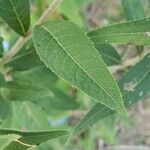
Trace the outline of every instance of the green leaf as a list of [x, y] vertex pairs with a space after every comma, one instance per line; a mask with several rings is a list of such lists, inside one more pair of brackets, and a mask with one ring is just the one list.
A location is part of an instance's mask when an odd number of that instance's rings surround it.
[[0, 125], [2, 120], [3, 121], [7, 116], [10, 110], [10, 106], [8, 102], [5, 101], [1, 95], [0, 93]]
[[71, 96], [69, 96], [69, 95], [65, 93], [61, 90], [55, 87], [52, 87], [51, 89], [52, 93], [53, 91], [54, 97], [50, 97], [44, 98], [44, 100], [42, 99], [38, 101], [37, 102], [38, 106], [42, 107], [43, 109], [48, 111], [51, 110], [58, 110], [60, 111], [73, 110], [77, 109], [79, 106], [79, 104], [75, 101], [75, 97]]
[[37, 85], [32, 83], [29, 83], [21, 81], [12, 81], [7, 83], [1, 88], [1, 92], [4, 99], [8, 101], [35, 101], [39, 99], [41, 99], [45, 97], [49, 97], [54, 96], [52, 92], [48, 89]]
[[14, 31], [23, 36], [24, 34], [25, 36], [25, 34], [29, 28], [30, 22], [30, 15], [29, 0], [0, 0], [0, 16]]
[[75, 0], [64, 0], [60, 6], [59, 9], [59, 11], [65, 15], [68, 19], [77, 24], [82, 25], [83, 25], [83, 21], [81, 15], [79, 11], [79, 5], [77, 1]]
[[[23, 129], [27, 131], [38, 130], [49, 129], [50, 127], [50, 125], [48, 123], [47, 114], [40, 108], [36, 105], [31, 102], [22, 102], [16, 101], [11, 103], [11, 110], [8, 116], [4, 121], [1, 126], [1, 128], [5, 128], [16, 129], [20, 130]], [[22, 114], [24, 115], [19, 115]]]
[[102, 58], [104, 61], [108, 66], [112, 65], [121, 64], [121, 57], [118, 53], [114, 47], [108, 44], [104, 44], [94, 43], [94, 44], [96, 48], [99, 52], [101, 54]]
[[15, 70], [20, 71], [22, 71], [27, 70], [35, 67], [43, 65], [42, 60], [41, 62], [37, 54], [36, 53], [35, 49], [32, 42], [30, 41], [29, 41], [11, 60], [12, 61], [10, 61], [5, 65], [10, 66]]
[[100, 44], [107, 43], [124, 44], [144, 45], [150, 45], [150, 19], [140, 19], [142, 20], [130, 21], [129, 21], [121, 23], [114, 24], [102, 27], [92, 31], [88, 33], [88, 36], [90, 36], [91, 40], [95, 42], [93, 43], [102, 43]]
[[63, 110], [67, 110], [76, 109], [78, 108], [78, 104], [75, 100], [75, 97], [71, 96], [68, 95], [59, 89], [54, 86], [54, 84], [58, 78], [55, 74], [50, 71], [50, 69], [49, 69], [44, 66], [41, 66], [34, 68], [24, 71], [19, 72], [15, 72], [13, 75], [14, 80], [18, 80], [23, 81], [27, 83], [31, 83], [48, 89], [53, 93], [53, 97], [45, 97], [39, 100], [38, 102], [36, 101], [37, 104], [43, 108], [47, 110], [52, 109]]
[[5, 135], [0, 135], [0, 149], [3, 150], [12, 142], [20, 138], [20, 136], [16, 134], [9, 134]]
[[39, 66], [23, 71], [17, 71], [13, 72], [13, 78], [14, 80], [18, 80], [26, 82], [30, 82], [34, 84], [36, 84], [40, 86], [42, 86], [46, 88], [48, 88], [52, 87], [52, 85], [56, 82], [58, 78], [50, 69], [45, 67], [45, 65], [41, 65], [43, 66]]
[[[147, 96], [150, 95], [149, 83], [150, 79], [150, 54], [149, 54], [141, 61], [132, 68], [119, 82], [119, 87], [121, 88], [123, 95], [123, 97], [126, 108], [128, 108], [130, 107], [137, 102]], [[73, 132], [74, 136], [75, 134], [79, 134], [85, 130], [89, 127], [97, 122], [106, 118], [113, 115], [115, 112], [109, 109], [103, 105], [96, 103], [89, 111], [80, 121], [75, 128]]]
[[121, 114], [126, 114], [126, 110], [123, 103], [120, 91], [115, 81], [109, 72], [106, 66], [98, 52], [84, 31], [72, 23], [65, 21], [53, 21], [47, 23], [42, 26], [37, 26], [34, 30], [33, 40], [38, 54], [40, 58], [56, 75], [65, 80], [73, 86], [75, 86], [83, 91], [92, 97], [99, 102], [116, 111]]
[[141, 19], [146, 17], [145, 13], [144, 8], [143, 8], [140, 0], [121, 0], [125, 16], [127, 20]]
[[[145, 12], [143, 7], [142, 6], [141, 1], [139, 0], [122, 0], [121, 3], [122, 1], [122, 5], [124, 12], [125, 15], [127, 20], [132, 20], [146, 18]], [[136, 48], [139, 54], [142, 52], [143, 52], [144, 48], [143, 46], [136, 46]]]
[[11, 143], [7, 149], [8, 150], [16, 150], [17, 147], [17, 150], [20, 150], [20, 145], [24, 146], [26, 147], [21, 149], [21, 150], [28, 149], [30, 147], [34, 147], [32, 146], [38, 145], [49, 140], [50, 140], [60, 137], [68, 135], [68, 131], [61, 131], [63, 130], [57, 131], [51, 131], [45, 130], [47, 131], [41, 131], [27, 132], [16, 130], [0, 129], [0, 133], [1, 137], [3, 135], [9, 135], [7, 134], [12, 135], [16, 134], [20, 136], [22, 136], [18, 139], [18, 143], [17, 141]]

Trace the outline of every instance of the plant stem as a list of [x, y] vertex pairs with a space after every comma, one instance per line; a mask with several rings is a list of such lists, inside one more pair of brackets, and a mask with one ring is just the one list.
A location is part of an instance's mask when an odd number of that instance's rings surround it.
[[[6, 54], [0, 62], [0, 64], [5, 64], [10, 61], [13, 56], [16, 55], [26, 42], [30, 39], [31, 39], [32, 35], [32, 32], [34, 27], [30, 29], [26, 34], [26, 36], [22, 37], [21, 36], [18, 40], [10, 50], [10, 52], [9, 50], [7, 54], [6, 52]], [[64, 0], [53, 0], [53, 1], [46, 11], [43, 14], [36, 23], [35, 25], [40, 25], [44, 23], [46, 21], [50, 15], [51, 14], [52, 14], [61, 3]]]

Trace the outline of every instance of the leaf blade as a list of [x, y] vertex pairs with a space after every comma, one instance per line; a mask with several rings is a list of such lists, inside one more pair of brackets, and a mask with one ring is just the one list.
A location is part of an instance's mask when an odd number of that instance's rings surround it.
[[128, 21], [121, 23], [113, 24], [99, 28], [88, 33], [88, 37], [89, 35], [92, 41], [95, 41], [95, 43], [99, 43], [103, 44], [107, 43], [124, 44], [144, 45], [150, 45], [150, 33], [149, 35], [150, 27], [150, 19], [139, 19], [141, 20], [132, 21]]
[[[150, 61], [150, 54], [149, 54], [141, 61], [132, 68], [119, 82], [119, 86], [121, 90], [122, 88], [122, 93], [124, 94], [123, 98], [125, 103], [126, 108], [128, 108], [132, 105], [139, 101], [141, 99], [148, 95], [150, 95], [149, 90], [150, 72], [150, 65], [149, 67]], [[80, 121], [74, 129], [73, 133], [74, 135], [79, 134], [90, 126], [101, 120], [102, 120], [115, 114], [115, 112], [106, 107], [105, 106], [98, 103], [96, 103], [89, 111]], [[124, 85], [127, 83], [133, 82], [136, 77], [136, 79], [138, 84], [136, 84], [134, 91], [128, 91], [128, 92], [124, 89]], [[139, 72], [139, 70], [143, 70]], [[137, 73], [138, 71], [138, 75]], [[142, 94], [141, 92], [142, 90]]]
[[0, 136], [0, 149], [5, 149], [9, 144], [15, 140], [19, 139], [21, 137], [19, 135], [15, 134], [6, 134], [8, 135], [4, 135]]
[[[118, 87], [101, 58], [97, 51], [89, 39], [86, 35], [82, 30], [72, 23], [65, 21], [52, 21], [54, 22], [49, 22], [42, 27], [38, 26], [35, 28], [34, 33], [33, 39], [37, 52], [41, 59], [51, 70], [55, 72], [55, 74], [62, 78], [68, 82], [72, 85], [76, 86], [88, 94], [109, 107], [117, 111], [122, 114], [126, 114], [126, 111], [122, 102], [121, 94]], [[101, 74], [106, 79], [99, 78], [99, 74]], [[61, 26], [64, 30], [59, 31]], [[100, 95], [96, 95], [97, 92], [100, 92]], [[88, 88], [90, 84], [93, 88]], [[108, 85], [111, 83], [111, 89]], [[51, 45], [49, 42], [51, 39]], [[67, 66], [70, 65], [70, 68]], [[42, 35], [42, 39], [40, 38]]]
[[146, 17], [145, 13], [144, 8], [143, 8], [140, 0], [121, 0], [122, 6], [124, 11], [125, 17], [127, 20], [141, 19]]
[[29, 28], [30, 22], [30, 15], [29, 4], [29, 0], [1, 0], [0, 3], [0, 16], [14, 31], [23, 36], [24, 34], [25, 36], [25, 34]]
[[[11, 149], [11, 150], [18, 145], [25, 146], [24, 150], [25, 149], [26, 149], [33, 145], [38, 145], [49, 140], [51, 140], [59, 137], [66, 136], [68, 135], [68, 131], [62, 130], [51, 131], [47, 130], [41, 131], [25, 132], [18, 130], [1, 129], [0, 128], [0, 133], [1, 137], [3, 135], [9, 135], [7, 134], [11, 135], [16, 134], [20, 136], [20, 138], [18, 140], [22, 143], [14, 142], [9, 145], [11, 147], [7, 147], [7, 149]], [[24, 145], [21, 144], [25, 144], [29, 146], [28, 147]]]
[[21, 81], [14, 81], [6, 83], [2, 88], [1, 86], [1, 91], [3, 98], [7, 101], [35, 101], [41, 98], [52, 96], [52, 97], [54, 96], [50, 89], [45, 88], [32, 83]]

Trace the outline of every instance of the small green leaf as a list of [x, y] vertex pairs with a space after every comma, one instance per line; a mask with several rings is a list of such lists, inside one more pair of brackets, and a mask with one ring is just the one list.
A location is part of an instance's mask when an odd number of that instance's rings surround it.
[[88, 33], [88, 36], [90, 36], [91, 40], [95, 42], [93, 43], [102, 43], [100, 44], [107, 43], [124, 44], [144, 45], [150, 45], [150, 19], [140, 19], [142, 20], [130, 21], [129, 21], [121, 23], [114, 24], [102, 27], [92, 31]]
[[127, 20], [130, 20], [141, 19], [146, 17], [145, 13], [144, 8], [143, 8], [140, 0], [121, 0], [125, 16]]
[[29, 0], [0, 0], [0, 16], [14, 31], [23, 36], [24, 34], [25, 36], [25, 34], [29, 28], [30, 22], [30, 15]]
[[[20, 130], [23, 129], [27, 131], [49, 129], [50, 127], [50, 125], [48, 123], [47, 114], [40, 108], [36, 105], [31, 102], [27, 101], [23, 102], [17, 101], [15, 101], [11, 103], [11, 108], [10, 113], [9, 113], [7, 118], [5, 119], [1, 125], [1, 128], [5, 128], [16, 129]], [[19, 115], [22, 114], [24, 115]]]
[[3, 150], [12, 142], [20, 138], [20, 136], [16, 134], [9, 134], [5, 135], [0, 135], [0, 149]]
[[102, 58], [104, 61], [108, 66], [112, 65], [121, 64], [121, 57], [118, 53], [114, 47], [108, 44], [104, 44], [94, 43], [94, 44], [96, 48], [99, 52], [101, 54]]
[[42, 60], [41, 62], [37, 54], [36, 53], [35, 49], [32, 42], [30, 41], [26, 44], [25, 44], [21, 50], [6, 64], [9, 68], [10, 65], [13, 69], [13, 70], [22, 71], [26, 70], [39, 66], [43, 65]]
[[32, 83], [29, 83], [21, 81], [11, 81], [13, 82], [9, 82], [5, 84], [6, 85], [2, 87], [1, 90], [2, 95], [5, 100], [14, 101], [12, 100], [17, 101], [35, 101], [41, 99], [45, 97], [49, 97], [54, 96], [52, 92], [48, 89], [37, 85]]
[[[122, 1], [122, 5], [126, 19], [127, 20], [132, 20], [146, 18], [146, 14], [145, 13], [144, 8], [143, 8], [140, 0], [122, 0], [121, 3]], [[144, 48], [143, 46], [136, 46], [136, 48], [139, 54], [143, 52]]]
[[43, 109], [48, 111], [51, 110], [58, 110], [60, 111], [73, 110], [77, 109], [79, 106], [79, 104], [75, 101], [75, 97], [71, 96], [68, 95], [61, 90], [55, 87], [52, 87], [51, 89], [52, 93], [53, 91], [54, 97], [50, 97], [44, 98], [44, 100], [42, 99], [38, 101], [37, 102], [38, 106], [42, 107]]
[[57, 75], [65, 80], [72, 85], [82, 90], [89, 95], [99, 102], [116, 111], [121, 114], [125, 114], [127, 113], [122, 100], [121, 93], [115, 81], [109, 72], [106, 66], [98, 52], [84, 31], [78, 27], [74, 24], [66, 21], [53, 21], [47, 23], [42, 26], [37, 26], [34, 30], [33, 40], [38, 54], [43, 62]]
[[17, 71], [13, 72], [13, 76], [12, 74], [14, 80], [18, 80], [26, 82], [30, 82], [34, 84], [36, 84], [40, 86], [42, 86], [46, 88], [48, 88], [52, 87], [53, 84], [57, 81], [58, 77], [53, 73], [52, 73], [50, 69], [45, 67], [44, 63], [41, 67], [41, 65], [37, 67], [32, 68], [24, 71]]
[[83, 21], [79, 10], [79, 5], [76, 0], [64, 0], [60, 6], [59, 9], [59, 11], [65, 15], [68, 19], [75, 23], [79, 25], [83, 25]]
[[[150, 54], [149, 54], [141, 61], [132, 68], [119, 82], [119, 87], [121, 88], [123, 95], [123, 97], [126, 108], [128, 108], [140, 100], [149, 95], [150, 95], [149, 83], [150, 79]], [[89, 111], [80, 121], [75, 128], [73, 132], [74, 136], [75, 134], [79, 134], [85, 130], [89, 127], [97, 122], [102, 120], [108, 117], [113, 115], [115, 112], [111, 110], [103, 105], [98, 103], [96, 103]]]
[[78, 108], [78, 103], [75, 101], [75, 97], [70, 96], [65, 93], [59, 89], [54, 86], [54, 83], [57, 81], [58, 77], [47, 68], [44, 66], [41, 66], [27, 70], [19, 72], [14, 72], [13, 76], [14, 80], [18, 80], [23, 81], [27, 83], [31, 83], [35, 85], [42, 86], [40, 87], [46, 88], [52, 91], [53, 95], [53, 97], [45, 97], [36, 102], [38, 105], [47, 110], [51, 109], [64, 110], [69, 110]]
[[40, 144], [49, 140], [51, 140], [59, 137], [66, 136], [68, 135], [68, 131], [61, 131], [63, 130], [57, 131], [47, 131], [49, 130], [43, 131], [39, 131], [29, 132], [25, 132], [17, 130], [1, 129], [0, 130], [0, 134], [1, 136], [6, 135], [12, 135], [16, 134], [20, 136], [19, 140], [18, 138], [18, 143], [17, 141], [13, 142], [8, 146], [10, 147], [7, 147], [7, 150], [15, 150], [17, 149], [13, 149], [17, 147], [18, 149], [19, 150], [21, 149], [19, 148], [18, 147], [20, 147], [20, 145], [27, 147], [23, 149], [29, 149], [27, 148], [32, 147]]

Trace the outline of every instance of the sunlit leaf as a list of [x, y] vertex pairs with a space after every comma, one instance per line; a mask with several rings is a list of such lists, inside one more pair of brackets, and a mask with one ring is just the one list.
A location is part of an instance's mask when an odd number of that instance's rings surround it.
[[[16, 130], [0, 129], [0, 134], [1, 136], [6, 135], [15, 135], [13, 134], [18, 135], [21, 137], [17, 139], [19, 140], [13, 142], [8, 146], [6, 150], [16, 150], [17, 147], [17, 150], [27, 149], [31, 147], [35, 147], [35, 146], [47, 141], [50, 140], [60, 137], [65, 136], [68, 134], [68, 131], [47, 131], [49, 130], [41, 131], [28, 132]], [[22, 149], [19, 148], [22, 147]]]
[[108, 44], [102, 44], [96, 43], [94, 44], [97, 49], [101, 55], [103, 60], [104, 60], [104, 61], [108, 66], [113, 65], [120, 64], [121, 62], [121, 56], [119, 55], [114, 47]]
[[[1, 126], [3, 128], [15, 129], [22, 130], [22, 129], [26, 131], [37, 130], [49, 129], [50, 127], [50, 125], [48, 123], [47, 114], [40, 108], [36, 105], [31, 102], [20, 102], [16, 101], [11, 103], [11, 110], [7, 117], [3, 122]], [[21, 115], [22, 114], [24, 115]]]
[[7, 83], [1, 88], [1, 92], [3, 97], [6, 101], [35, 101], [45, 97], [49, 97], [54, 96], [50, 89], [45, 88], [32, 83], [29, 83], [21, 81], [12, 81]]
[[121, 23], [113, 24], [99, 28], [88, 33], [88, 34], [93, 42], [94, 40], [94, 43], [102, 43], [100, 44], [107, 43], [124, 44], [144, 45], [150, 45], [150, 19], [140, 19], [142, 20], [130, 21], [129, 21]]

